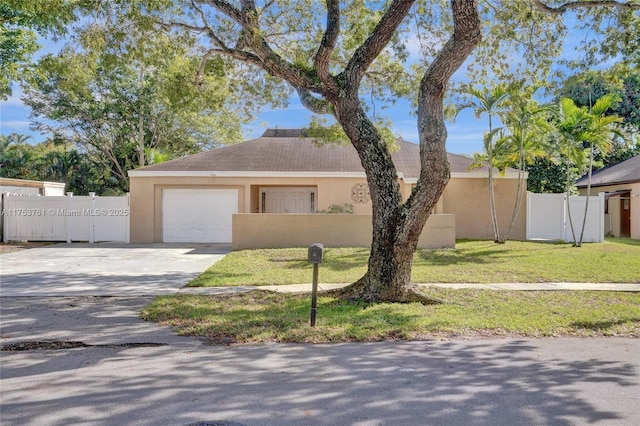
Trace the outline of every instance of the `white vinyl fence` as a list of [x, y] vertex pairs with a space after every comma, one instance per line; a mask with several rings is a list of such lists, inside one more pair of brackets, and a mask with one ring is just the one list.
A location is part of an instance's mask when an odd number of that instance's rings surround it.
[[111, 197], [99, 197], [92, 194], [88, 196], [46, 196], [28, 197], [12, 196], [4, 194], [2, 203], [3, 241], [64, 241], [68, 242], [77, 241], [87, 241], [91, 243], [99, 241], [129, 242], [130, 229], [129, 214], [129, 196]]
[[[587, 196], [571, 196], [567, 204], [566, 194], [537, 194], [528, 192], [527, 197], [527, 225], [526, 236], [527, 240], [554, 240], [570, 242], [574, 242], [569, 219], [569, 209], [576, 239], [579, 239], [582, 228]], [[596, 196], [589, 197], [589, 202], [583, 242], [603, 242], [605, 223], [604, 205], [605, 201], [604, 192]]]

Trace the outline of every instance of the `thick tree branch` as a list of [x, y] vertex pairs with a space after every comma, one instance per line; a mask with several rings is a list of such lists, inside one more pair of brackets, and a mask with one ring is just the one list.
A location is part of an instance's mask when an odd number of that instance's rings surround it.
[[379, 55], [394, 35], [397, 29], [408, 13], [415, 0], [394, 0], [385, 13], [371, 34], [359, 48], [354, 53], [342, 74], [354, 84], [354, 87], [358, 87], [363, 75], [371, 64]]
[[327, 26], [323, 37], [314, 59], [314, 63], [319, 80], [328, 85], [330, 79], [329, 68], [330, 57], [336, 45], [340, 31], [340, 9], [339, 0], [327, 0]]
[[206, 52], [201, 58], [200, 64], [196, 77], [196, 84], [200, 85], [202, 82], [204, 75], [206, 64], [209, 58], [215, 54], [216, 50], [215, 49], [211, 49]]
[[241, 4], [242, 10], [241, 12], [245, 27], [257, 27], [258, 14], [256, 9], [255, 0], [241, 0]]
[[181, 22], [158, 22], [160, 26], [166, 30], [173, 28], [179, 28], [198, 33], [205, 33], [217, 47], [217, 49], [210, 49], [205, 56], [217, 52], [261, 68], [270, 74], [283, 79], [295, 87], [302, 88], [310, 92], [323, 93], [323, 85], [317, 82], [310, 73], [284, 60], [272, 50], [262, 35], [257, 22], [257, 15], [254, 0], [242, 0], [243, 9], [239, 10], [225, 1], [213, 0], [194, 0], [194, 3], [210, 5], [239, 24], [242, 28], [237, 48], [228, 47], [224, 42], [208, 24], [202, 11], [194, 4], [194, 8], [200, 15], [204, 26], [191, 25]]
[[243, 25], [244, 24], [242, 15], [241, 11], [236, 8], [228, 2], [224, 1], [216, 0], [197, 0], [198, 3], [210, 5], [239, 24]]
[[331, 105], [327, 100], [318, 98], [313, 96], [311, 92], [303, 88], [294, 86], [304, 107], [308, 109], [312, 112], [316, 114], [332, 114], [332, 110]]
[[[423, 210], [425, 205], [432, 206], [437, 202], [449, 179], [449, 169], [446, 153], [446, 128], [444, 123], [443, 102], [448, 83], [453, 74], [459, 69], [481, 40], [481, 23], [475, 0], [453, 0], [451, 5], [454, 23], [454, 33], [440, 51], [425, 73], [420, 85], [418, 111], [418, 121], [420, 140], [421, 173], [416, 188], [407, 202], [406, 207], [408, 216], [421, 219], [423, 225], [430, 213]], [[409, 241], [422, 231], [422, 227], [414, 226], [406, 230]]]
[[621, 2], [612, 0], [579, 0], [562, 4], [562, 5], [553, 7], [548, 5], [541, 0], [532, 0], [533, 4], [540, 10], [547, 13], [556, 14], [563, 14], [571, 9], [588, 8], [597, 8], [601, 7], [616, 8], [631, 10], [640, 10], [640, 3]]

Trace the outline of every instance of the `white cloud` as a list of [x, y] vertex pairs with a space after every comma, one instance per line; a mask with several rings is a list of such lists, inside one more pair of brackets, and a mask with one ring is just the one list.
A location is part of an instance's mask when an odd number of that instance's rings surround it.
[[17, 106], [24, 107], [24, 105], [20, 98], [21, 93], [17, 94], [15, 90], [14, 90], [12, 95], [7, 98], [7, 99], [2, 101], [2, 106]]
[[7, 128], [9, 129], [28, 130], [29, 128], [30, 123], [29, 121], [21, 120], [2, 120], [0, 123], [0, 127], [1, 127], [3, 131]]

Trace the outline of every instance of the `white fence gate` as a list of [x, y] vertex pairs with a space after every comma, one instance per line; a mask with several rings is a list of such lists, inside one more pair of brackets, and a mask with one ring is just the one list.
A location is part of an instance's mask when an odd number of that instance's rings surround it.
[[[527, 192], [527, 219], [526, 236], [527, 240], [556, 240], [570, 242], [574, 242], [569, 221], [569, 209], [571, 214], [571, 219], [577, 239], [580, 235], [584, 216], [587, 196], [571, 196], [567, 204], [566, 194], [539, 194]], [[605, 222], [604, 205], [605, 201], [604, 192], [596, 196], [590, 196], [583, 242], [603, 242]]]
[[113, 197], [98, 197], [93, 194], [89, 196], [61, 196], [29, 197], [11, 196], [4, 194], [2, 214], [3, 224], [3, 241], [67, 241], [87, 241], [91, 243], [98, 241], [129, 242], [130, 231], [129, 212], [129, 196]]

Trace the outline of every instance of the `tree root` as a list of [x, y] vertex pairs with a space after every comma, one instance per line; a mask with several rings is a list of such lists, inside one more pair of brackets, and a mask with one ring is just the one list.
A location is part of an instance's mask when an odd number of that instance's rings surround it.
[[330, 291], [325, 294], [344, 300], [351, 301], [382, 302], [391, 303], [420, 303], [426, 305], [442, 304], [447, 303], [443, 300], [429, 296], [423, 292], [421, 288], [414, 284], [406, 285], [399, 294], [374, 294], [368, 289], [364, 280], [360, 280], [348, 286]]

